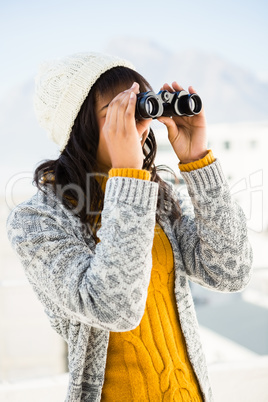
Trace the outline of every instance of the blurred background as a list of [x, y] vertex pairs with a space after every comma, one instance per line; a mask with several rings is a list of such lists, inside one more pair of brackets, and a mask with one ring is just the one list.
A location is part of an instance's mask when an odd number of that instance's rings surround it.
[[[64, 401], [67, 384], [66, 346], [61, 339], [50, 327], [42, 308], [26, 280], [21, 266], [6, 238], [5, 225], [9, 210], [36, 192], [31, 183], [34, 168], [42, 159], [57, 158], [59, 151], [47, 138], [46, 133], [39, 127], [34, 115], [32, 100], [34, 88], [34, 77], [41, 62], [81, 51], [97, 51], [110, 53], [129, 59], [158, 92], [164, 82], [178, 81], [186, 90], [191, 84], [201, 97], [206, 111], [210, 145], [216, 157], [220, 159], [235, 198], [243, 208], [247, 217], [248, 228], [254, 254], [254, 269], [251, 283], [242, 293], [222, 294], [209, 291], [197, 285], [191, 285], [216, 402], [227, 401], [268, 401], [268, 395], [268, 199], [268, 58], [267, 53], [268, 31], [268, 3], [264, 0], [212, 1], [208, 0], [187, 2], [179, 0], [161, 1], [124, 1], [48, 0], [39, 2], [11, 0], [7, 2], [1, 0], [0, 27], [1, 42], [0, 87], [0, 134], [1, 138], [0, 157], [1, 170], [0, 181], [0, 228], [1, 232], [0, 257], [0, 401]], [[166, 164], [173, 168], [181, 182], [176, 158], [167, 139], [167, 134], [163, 127], [153, 123], [158, 145], [157, 164]]]

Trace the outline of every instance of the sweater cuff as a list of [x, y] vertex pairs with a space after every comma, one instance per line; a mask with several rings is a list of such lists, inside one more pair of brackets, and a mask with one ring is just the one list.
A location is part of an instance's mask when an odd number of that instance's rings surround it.
[[109, 172], [109, 178], [114, 177], [127, 177], [150, 181], [151, 177], [151, 175], [149, 171], [141, 169], [127, 168], [112, 168]]
[[212, 150], [208, 150], [208, 151], [207, 155], [203, 158], [199, 160], [185, 164], [178, 163], [180, 164], [178, 165], [181, 172], [189, 172], [198, 169], [202, 168], [209, 165], [214, 162], [215, 162], [216, 158], [215, 160]]
[[218, 186], [226, 183], [226, 181], [219, 162], [217, 159], [215, 162], [211, 164], [206, 166], [202, 169], [198, 169], [188, 172], [180, 172], [186, 184], [190, 187], [192, 192], [196, 188], [197, 194], [201, 194], [202, 190], [207, 193], [208, 189], [213, 189]]

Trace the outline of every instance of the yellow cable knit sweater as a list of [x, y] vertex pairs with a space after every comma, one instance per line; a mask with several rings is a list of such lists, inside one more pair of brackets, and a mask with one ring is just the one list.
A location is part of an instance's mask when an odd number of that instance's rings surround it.
[[[102, 401], [116, 402], [157, 401], [173, 401], [194, 402], [203, 400], [196, 377], [188, 357], [185, 341], [180, 326], [174, 292], [174, 282], [175, 278], [172, 249], [169, 241], [161, 227], [156, 223], [154, 240], [152, 250], [152, 271], [145, 312], [140, 325], [132, 331], [119, 333], [111, 332], [107, 356], [105, 379], [102, 394]], [[134, 177], [146, 180], [150, 179], [150, 172], [131, 169], [112, 169], [109, 174], [113, 177], [117, 175]], [[213, 162], [214, 158], [210, 150], [206, 157], [199, 161], [184, 165], [179, 165], [180, 169], [188, 171], [205, 166]]]
[[146, 309], [140, 325], [132, 331], [119, 333], [111, 332], [109, 343], [105, 379], [102, 395], [102, 401], [118, 401], [122, 402], [151, 401], [202, 401], [202, 399], [197, 381], [188, 357], [184, 338], [180, 327], [174, 292], [174, 271], [172, 250], [169, 241], [160, 226], [156, 224], [152, 253], [152, 271], [147, 300]]

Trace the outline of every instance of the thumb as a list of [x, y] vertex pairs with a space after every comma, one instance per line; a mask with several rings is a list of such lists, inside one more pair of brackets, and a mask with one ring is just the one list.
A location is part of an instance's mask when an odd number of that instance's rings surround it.
[[171, 138], [172, 138], [178, 134], [178, 129], [176, 124], [173, 119], [169, 117], [165, 117], [161, 116], [158, 120], [159, 121], [164, 124], [165, 124], [168, 130], [169, 136]]

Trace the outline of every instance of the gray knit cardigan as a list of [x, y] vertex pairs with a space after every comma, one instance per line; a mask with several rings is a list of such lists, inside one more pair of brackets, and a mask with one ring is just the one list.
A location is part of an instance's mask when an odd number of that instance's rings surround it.
[[[101, 227], [97, 234], [101, 241], [96, 245], [92, 237], [86, 233], [78, 217], [65, 207], [51, 191], [39, 191], [29, 200], [17, 206], [11, 213], [7, 222], [8, 236], [22, 262], [28, 279], [44, 307], [52, 326], [68, 343], [69, 384], [66, 402], [87, 401], [100, 401], [105, 372], [106, 357], [110, 331], [120, 332], [132, 330], [138, 326], [144, 314], [152, 264], [152, 247], [154, 235], [158, 183], [127, 177], [113, 177], [107, 181]], [[169, 213], [162, 214], [160, 223], [172, 246], [175, 270], [175, 293], [180, 322], [185, 339], [190, 360], [197, 377], [205, 401], [213, 401], [205, 360], [200, 341], [197, 320], [189, 287], [188, 279], [213, 290], [227, 292], [241, 291], [250, 280], [252, 257], [251, 248], [248, 242], [245, 217], [239, 206], [232, 200], [219, 163], [215, 161], [209, 166], [182, 174], [189, 190], [178, 194], [172, 189], [172, 195], [180, 203], [182, 218], [173, 222]]]

